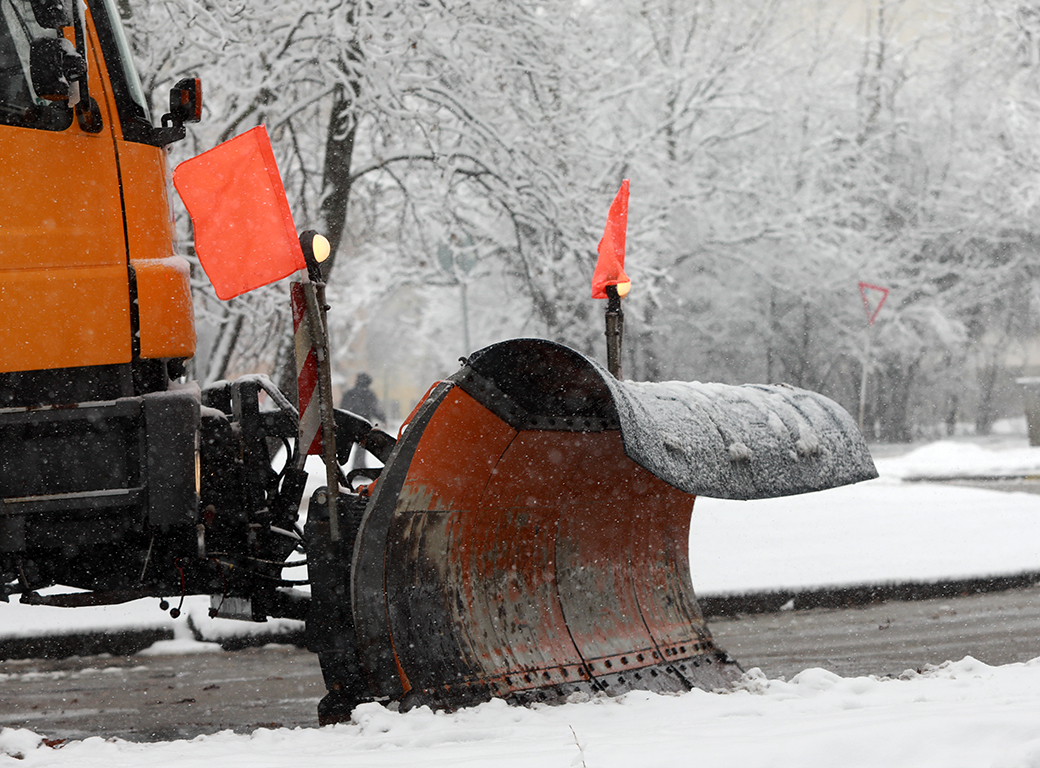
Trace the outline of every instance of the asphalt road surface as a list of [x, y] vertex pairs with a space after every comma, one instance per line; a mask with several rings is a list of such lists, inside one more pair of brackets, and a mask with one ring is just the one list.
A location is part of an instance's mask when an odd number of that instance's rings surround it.
[[246, 733], [261, 727], [317, 726], [316, 706], [325, 692], [316, 655], [292, 646], [271, 645], [260, 648], [163, 656], [137, 655], [126, 657], [96, 656], [49, 660], [11, 660], [0, 663], [0, 726], [27, 728], [52, 739], [81, 739], [89, 736], [116, 737], [136, 741], [157, 741], [187, 738], [228, 729]]
[[[276, 645], [231, 652], [213, 652], [173, 656], [77, 657], [60, 660], [21, 660], [0, 662], [0, 726], [29, 728], [51, 739], [75, 739], [97, 736], [149, 741], [187, 738], [228, 729], [246, 733], [260, 727], [316, 727], [316, 704], [325, 691], [315, 655], [291, 646]], [[993, 666], [1040, 657], [1040, 586], [1002, 592], [913, 602], [892, 601], [860, 608], [795, 611], [715, 619], [710, 622], [717, 641], [747, 668], [758, 667], [771, 677], [791, 677], [804, 668], [821, 666], [842, 675], [894, 675], [970, 655]]]
[[783, 676], [788, 679], [806, 667], [822, 667], [846, 677], [864, 675], [897, 676], [906, 670], [922, 670], [927, 666], [971, 656], [990, 665], [1027, 661], [1040, 656], [1040, 586], [949, 598], [914, 601], [891, 601], [852, 609], [820, 609], [762, 614], [732, 618], [714, 618], [710, 623], [716, 641], [746, 668], [759, 667], [770, 677]]

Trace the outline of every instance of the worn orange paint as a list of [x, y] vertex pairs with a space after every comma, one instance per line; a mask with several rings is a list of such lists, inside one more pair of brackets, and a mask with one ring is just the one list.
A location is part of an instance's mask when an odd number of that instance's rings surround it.
[[422, 488], [429, 489], [432, 495], [425, 503], [430, 510], [449, 509], [471, 510], [476, 508], [498, 456], [516, 435], [515, 431], [459, 389], [454, 388], [437, 410], [432, 422], [423, 432], [423, 438], [412, 461], [404, 493], [409, 493]]
[[625, 457], [619, 432], [516, 431], [457, 387], [447, 395], [423, 431], [397, 501], [385, 561], [397, 564], [386, 576], [388, 606], [392, 605], [389, 629], [400, 673], [418, 701], [455, 705], [493, 695], [511, 697], [554, 696], [592, 684], [616, 693], [636, 687], [664, 691], [723, 685], [735, 670], [718, 668], [717, 651], [695, 601], [686, 551], [694, 497], [665, 483]]

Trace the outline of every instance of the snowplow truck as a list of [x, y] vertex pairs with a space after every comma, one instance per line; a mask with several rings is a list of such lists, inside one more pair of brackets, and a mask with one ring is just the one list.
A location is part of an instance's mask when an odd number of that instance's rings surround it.
[[[676, 691], [727, 686], [741, 670], [712, 640], [691, 585], [687, 539], [695, 495], [750, 499], [815, 491], [876, 476], [862, 437], [844, 409], [820, 395], [788, 387], [618, 381], [595, 361], [560, 344], [531, 338], [502, 342], [471, 354], [456, 374], [432, 387], [396, 438], [347, 411], [334, 411], [335, 458], [343, 465], [353, 444], [363, 445], [385, 464], [355, 490], [338, 475], [304, 502], [306, 478], [297, 407], [260, 375], [201, 386], [184, 376], [196, 345], [188, 263], [175, 252], [165, 151], [201, 113], [201, 85], [189, 78], [173, 87], [169, 112], [153, 125], [112, 0], [2, 0], [0, 15], [0, 599], [71, 608], [155, 597], [176, 616], [185, 595], [211, 595], [212, 615], [257, 621], [283, 616], [305, 621], [308, 647], [318, 654], [328, 692], [318, 708], [321, 723], [342, 720], [362, 700], [453, 708], [498, 697], [517, 702], [564, 700], [574, 692]], [[289, 580], [282, 571], [305, 561], [307, 579]]]

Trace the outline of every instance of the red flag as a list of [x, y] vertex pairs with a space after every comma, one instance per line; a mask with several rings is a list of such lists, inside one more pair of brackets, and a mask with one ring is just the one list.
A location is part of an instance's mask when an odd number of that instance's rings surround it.
[[592, 281], [592, 299], [607, 299], [606, 286], [616, 285], [620, 296], [624, 297], [629, 291], [631, 283], [624, 271], [624, 265], [629, 193], [629, 180], [625, 178], [610, 208], [603, 236], [598, 246], [598, 258]]
[[174, 172], [173, 181], [192, 219], [198, 258], [220, 299], [227, 300], [307, 268], [266, 129], [261, 125], [179, 165]]

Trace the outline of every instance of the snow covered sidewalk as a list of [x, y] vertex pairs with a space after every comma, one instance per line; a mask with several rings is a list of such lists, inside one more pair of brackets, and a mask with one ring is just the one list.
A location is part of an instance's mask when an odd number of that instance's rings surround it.
[[875, 460], [880, 476], [875, 480], [812, 494], [749, 502], [699, 498], [695, 504], [691, 530], [691, 569], [697, 594], [710, 595], [854, 585], [871, 585], [994, 576], [1040, 571], [1040, 494], [1003, 492], [941, 483], [905, 482], [903, 478], [926, 476], [935, 478], [1040, 475], [1040, 448], [1028, 448], [1024, 437], [988, 449], [969, 442], [944, 442], [929, 444], [897, 457]]

